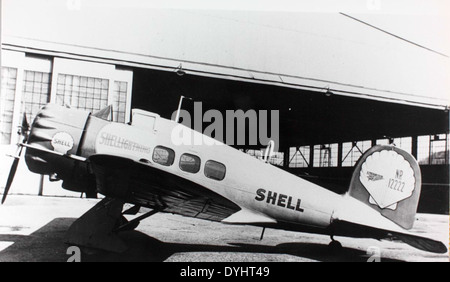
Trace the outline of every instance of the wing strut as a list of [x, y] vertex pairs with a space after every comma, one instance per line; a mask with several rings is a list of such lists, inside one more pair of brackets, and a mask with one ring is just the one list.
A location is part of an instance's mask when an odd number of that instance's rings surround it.
[[126, 230], [135, 229], [140, 222], [140, 221], [153, 215], [159, 212], [159, 210], [152, 210], [148, 212], [129, 221], [124, 224], [120, 225], [119, 227], [114, 230], [114, 232], [124, 231]]

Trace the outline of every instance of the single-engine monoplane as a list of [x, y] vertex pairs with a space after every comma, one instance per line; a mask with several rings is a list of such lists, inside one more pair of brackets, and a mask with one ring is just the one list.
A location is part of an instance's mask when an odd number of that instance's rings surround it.
[[[448, 252], [446, 246], [441, 242], [408, 232], [413, 227], [421, 189], [421, 173], [417, 161], [408, 153], [392, 145], [377, 145], [365, 152], [355, 166], [348, 192], [343, 195], [337, 194], [233, 148], [171, 120], [165, 119], [154, 113], [136, 109], [132, 111], [132, 121], [128, 124], [112, 122], [103, 117], [104, 111], [94, 113], [48, 104], [37, 115], [30, 128], [25, 118], [20, 130], [22, 137], [5, 189], [2, 203], [8, 194], [23, 148], [25, 148], [25, 161], [30, 171], [49, 176], [52, 181], [61, 180], [63, 188], [84, 193], [91, 198], [99, 194], [105, 196], [98, 204], [74, 222], [68, 231], [67, 241], [72, 244], [116, 251], [126, 250], [126, 245], [116, 236], [117, 232], [136, 228], [140, 221], [158, 212], [163, 212], [231, 224], [240, 224], [330, 235], [332, 240], [330, 244], [333, 248], [340, 247], [340, 243], [334, 240], [334, 236], [396, 240], [401, 241], [421, 250], [438, 253]], [[152, 209], [130, 221], [125, 218], [125, 214], [137, 214], [141, 206]], [[184, 133], [194, 140], [203, 140], [201, 145], [179, 141]], [[123, 210], [124, 203], [132, 204], [131, 208]]]

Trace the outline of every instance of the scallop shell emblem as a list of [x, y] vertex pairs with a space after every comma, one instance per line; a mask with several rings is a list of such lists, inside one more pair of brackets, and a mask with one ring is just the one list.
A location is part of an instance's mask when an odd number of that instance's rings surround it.
[[72, 149], [74, 145], [74, 141], [71, 135], [65, 132], [57, 132], [53, 137], [51, 141], [51, 145], [53, 146], [54, 150], [55, 151], [60, 153], [65, 154]]
[[396, 209], [397, 203], [411, 196], [415, 188], [415, 183], [416, 181], [413, 169], [408, 161], [403, 156], [392, 150], [384, 150], [379, 152], [375, 152], [366, 159], [362, 166], [360, 173], [360, 181], [369, 193], [371, 197], [370, 196], [369, 202], [373, 204], [377, 204], [380, 208], [385, 209], [383, 208]]

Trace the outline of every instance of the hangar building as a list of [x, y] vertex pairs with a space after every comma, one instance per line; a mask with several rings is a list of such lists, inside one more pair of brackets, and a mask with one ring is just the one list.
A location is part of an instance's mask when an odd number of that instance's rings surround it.
[[[0, 141], [3, 146], [17, 142], [15, 128], [24, 112], [30, 121], [43, 104], [50, 102], [93, 111], [113, 105], [113, 121], [129, 123], [131, 108], [139, 108], [155, 112], [168, 119], [175, 112], [181, 95], [203, 102], [203, 110], [279, 110], [279, 150], [271, 160], [273, 164], [340, 193], [346, 191], [353, 166], [362, 154], [373, 145], [393, 143], [410, 152], [420, 162], [423, 178], [422, 196], [418, 212], [448, 213], [449, 204], [449, 111], [450, 71], [448, 53], [432, 40], [420, 45], [420, 38], [406, 32], [405, 39], [393, 33], [403, 31], [401, 24], [392, 25], [394, 30], [386, 32], [384, 24], [394, 22], [393, 16], [352, 12], [284, 12], [165, 9], [131, 6], [106, 6], [98, 1], [28, 1], [4, 1], [2, 11]], [[263, 144], [236, 147], [261, 158]], [[398, 21], [411, 23], [412, 17], [428, 21], [425, 15], [402, 15]], [[191, 102], [185, 100], [184, 109], [192, 110]], [[428, 23], [439, 25], [437, 20]]]

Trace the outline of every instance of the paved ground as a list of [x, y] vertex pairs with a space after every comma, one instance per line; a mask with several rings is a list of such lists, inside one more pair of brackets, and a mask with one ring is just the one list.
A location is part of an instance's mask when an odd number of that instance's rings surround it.
[[[124, 232], [121, 236], [126, 242], [130, 249], [121, 255], [90, 249], [81, 249], [81, 261], [175, 261], [190, 262], [194, 261], [223, 262], [237, 261], [242, 262], [257, 262], [280, 261], [284, 262], [301, 261], [368, 261], [367, 249], [372, 246], [380, 249], [381, 261], [449, 261], [448, 254], [432, 254], [415, 249], [405, 244], [367, 239], [336, 238], [342, 243], [344, 248], [339, 255], [330, 255], [326, 248], [330, 238], [326, 236], [267, 229], [264, 238], [260, 241], [261, 228], [246, 226], [231, 226], [168, 214], [157, 214], [142, 222], [135, 231]], [[0, 261], [67, 261], [70, 256], [66, 254], [68, 246], [64, 242], [65, 232], [74, 220], [99, 201], [94, 200], [71, 198], [10, 195], [6, 203], [0, 207]], [[449, 217], [444, 215], [419, 214], [413, 232], [445, 242], [449, 242]]]

